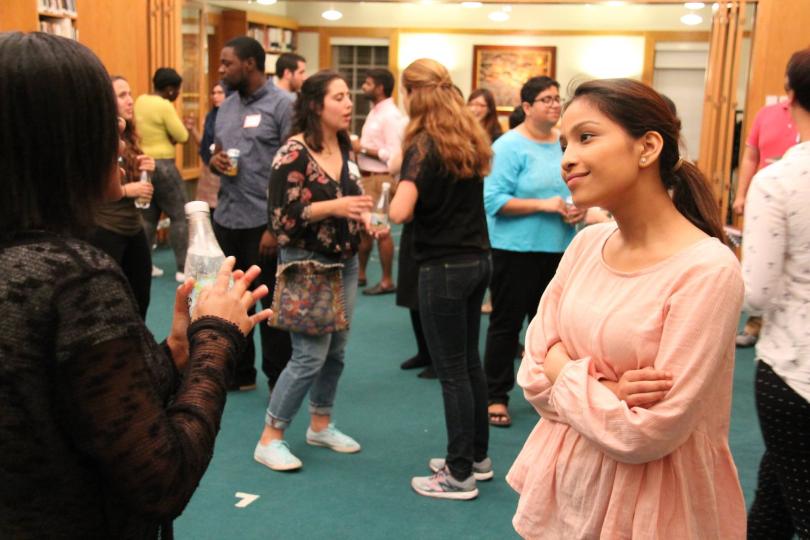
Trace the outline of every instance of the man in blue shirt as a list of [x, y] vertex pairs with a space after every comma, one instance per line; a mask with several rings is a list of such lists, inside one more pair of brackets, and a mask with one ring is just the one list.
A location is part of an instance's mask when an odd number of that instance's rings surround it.
[[[264, 75], [265, 51], [259, 42], [249, 37], [238, 37], [228, 42], [221, 51], [219, 73], [222, 80], [233, 92], [221, 105], [215, 124], [215, 151], [210, 161], [210, 168], [222, 178], [217, 209], [213, 217], [214, 232], [225, 254], [237, 258], [237, 267], [246, 270], [255, 263], [263, 269], [261, 282], [268, 285], [271, 291], [266, 300], [268, 304], [272, 301], [276, 260], [276, 240], [268, 229], [267, 206], [267, 195], [273, 159], [278, 149], [289, 134], [292, 120], [292, 104], [289, 98]], [[272, 388], [279, 373], [273, 373], [273, 365], [285, 365], [291, 353], [289, 333], [259, 324], [262, 337], [263, 367]], [[248, 390], [255, 388], [255, 350], [251, 332], [246, 350], [238, 362], [233, 389]], [[234, 175], [230, 166], [228, 150], [239, 150], [238, 164]]]

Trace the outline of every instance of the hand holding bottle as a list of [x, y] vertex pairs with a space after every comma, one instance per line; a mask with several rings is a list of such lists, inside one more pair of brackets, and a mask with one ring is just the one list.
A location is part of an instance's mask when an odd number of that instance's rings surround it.
[[[234, 272], [235, 258], [231, 256], [226, 258], [221, 267], [213, 284], [203, 288], [198, 297], [191, 317], [192, 321], [205, 316], [214, 316], [236, 324], [245, 336], [258, 323], [268, 319], [272, 313], [270, 309], [265, 309], [252, 316], [248, 316], [248, 310], [254, 306], [257, 301], [267, 295], [269, 291], [266, 285], [262, 285], [250, 292], [249, 285], [262, 272], [258, 266], [252, 266], [245, 272]], [[233, 279], [233, 286], [229, 285]]]

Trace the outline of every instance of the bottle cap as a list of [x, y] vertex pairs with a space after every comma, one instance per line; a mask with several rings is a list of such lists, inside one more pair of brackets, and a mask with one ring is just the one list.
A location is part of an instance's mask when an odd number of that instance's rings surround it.
[[184, 207], [186, 216], [197, 212], [203, 212], [210, 213], [210, 208], [208, 203], [204, 201], [192, 201], [187, 203], [186, 203]]
[[383, 182], [382, 184], [382, 188], [385, 189], [390, 189], [391, 185], [390, 182]]

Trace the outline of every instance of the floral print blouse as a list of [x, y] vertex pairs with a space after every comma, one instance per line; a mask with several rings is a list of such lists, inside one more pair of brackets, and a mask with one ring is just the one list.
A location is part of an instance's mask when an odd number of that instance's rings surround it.
[[343, 170], [344, 179], [334, 179], [320, 167], [305, 145], [299, 141], [290, 139], [278, 151], [273, 161], [268, 200], [268, 220], [280, 246], [301, 248], [330, 256], [347, 258], [355, 254], [359, 245], [361, 224], [353, 220], [331, 217], [315, 222], [309, 220], [311, 203], [330, 200], [345, 196], [362, 195], [357, 166], [351, 160]]

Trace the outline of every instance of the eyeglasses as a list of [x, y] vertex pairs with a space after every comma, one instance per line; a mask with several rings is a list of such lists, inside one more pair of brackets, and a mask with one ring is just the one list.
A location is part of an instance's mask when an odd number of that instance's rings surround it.
[[562, 101], [559, 95], [555, 96], [546, 96], [542, 98], [535, 99], [533, 103], [540, 102], [547, 106], [551, 106], [553, 104], [561, 104]]

